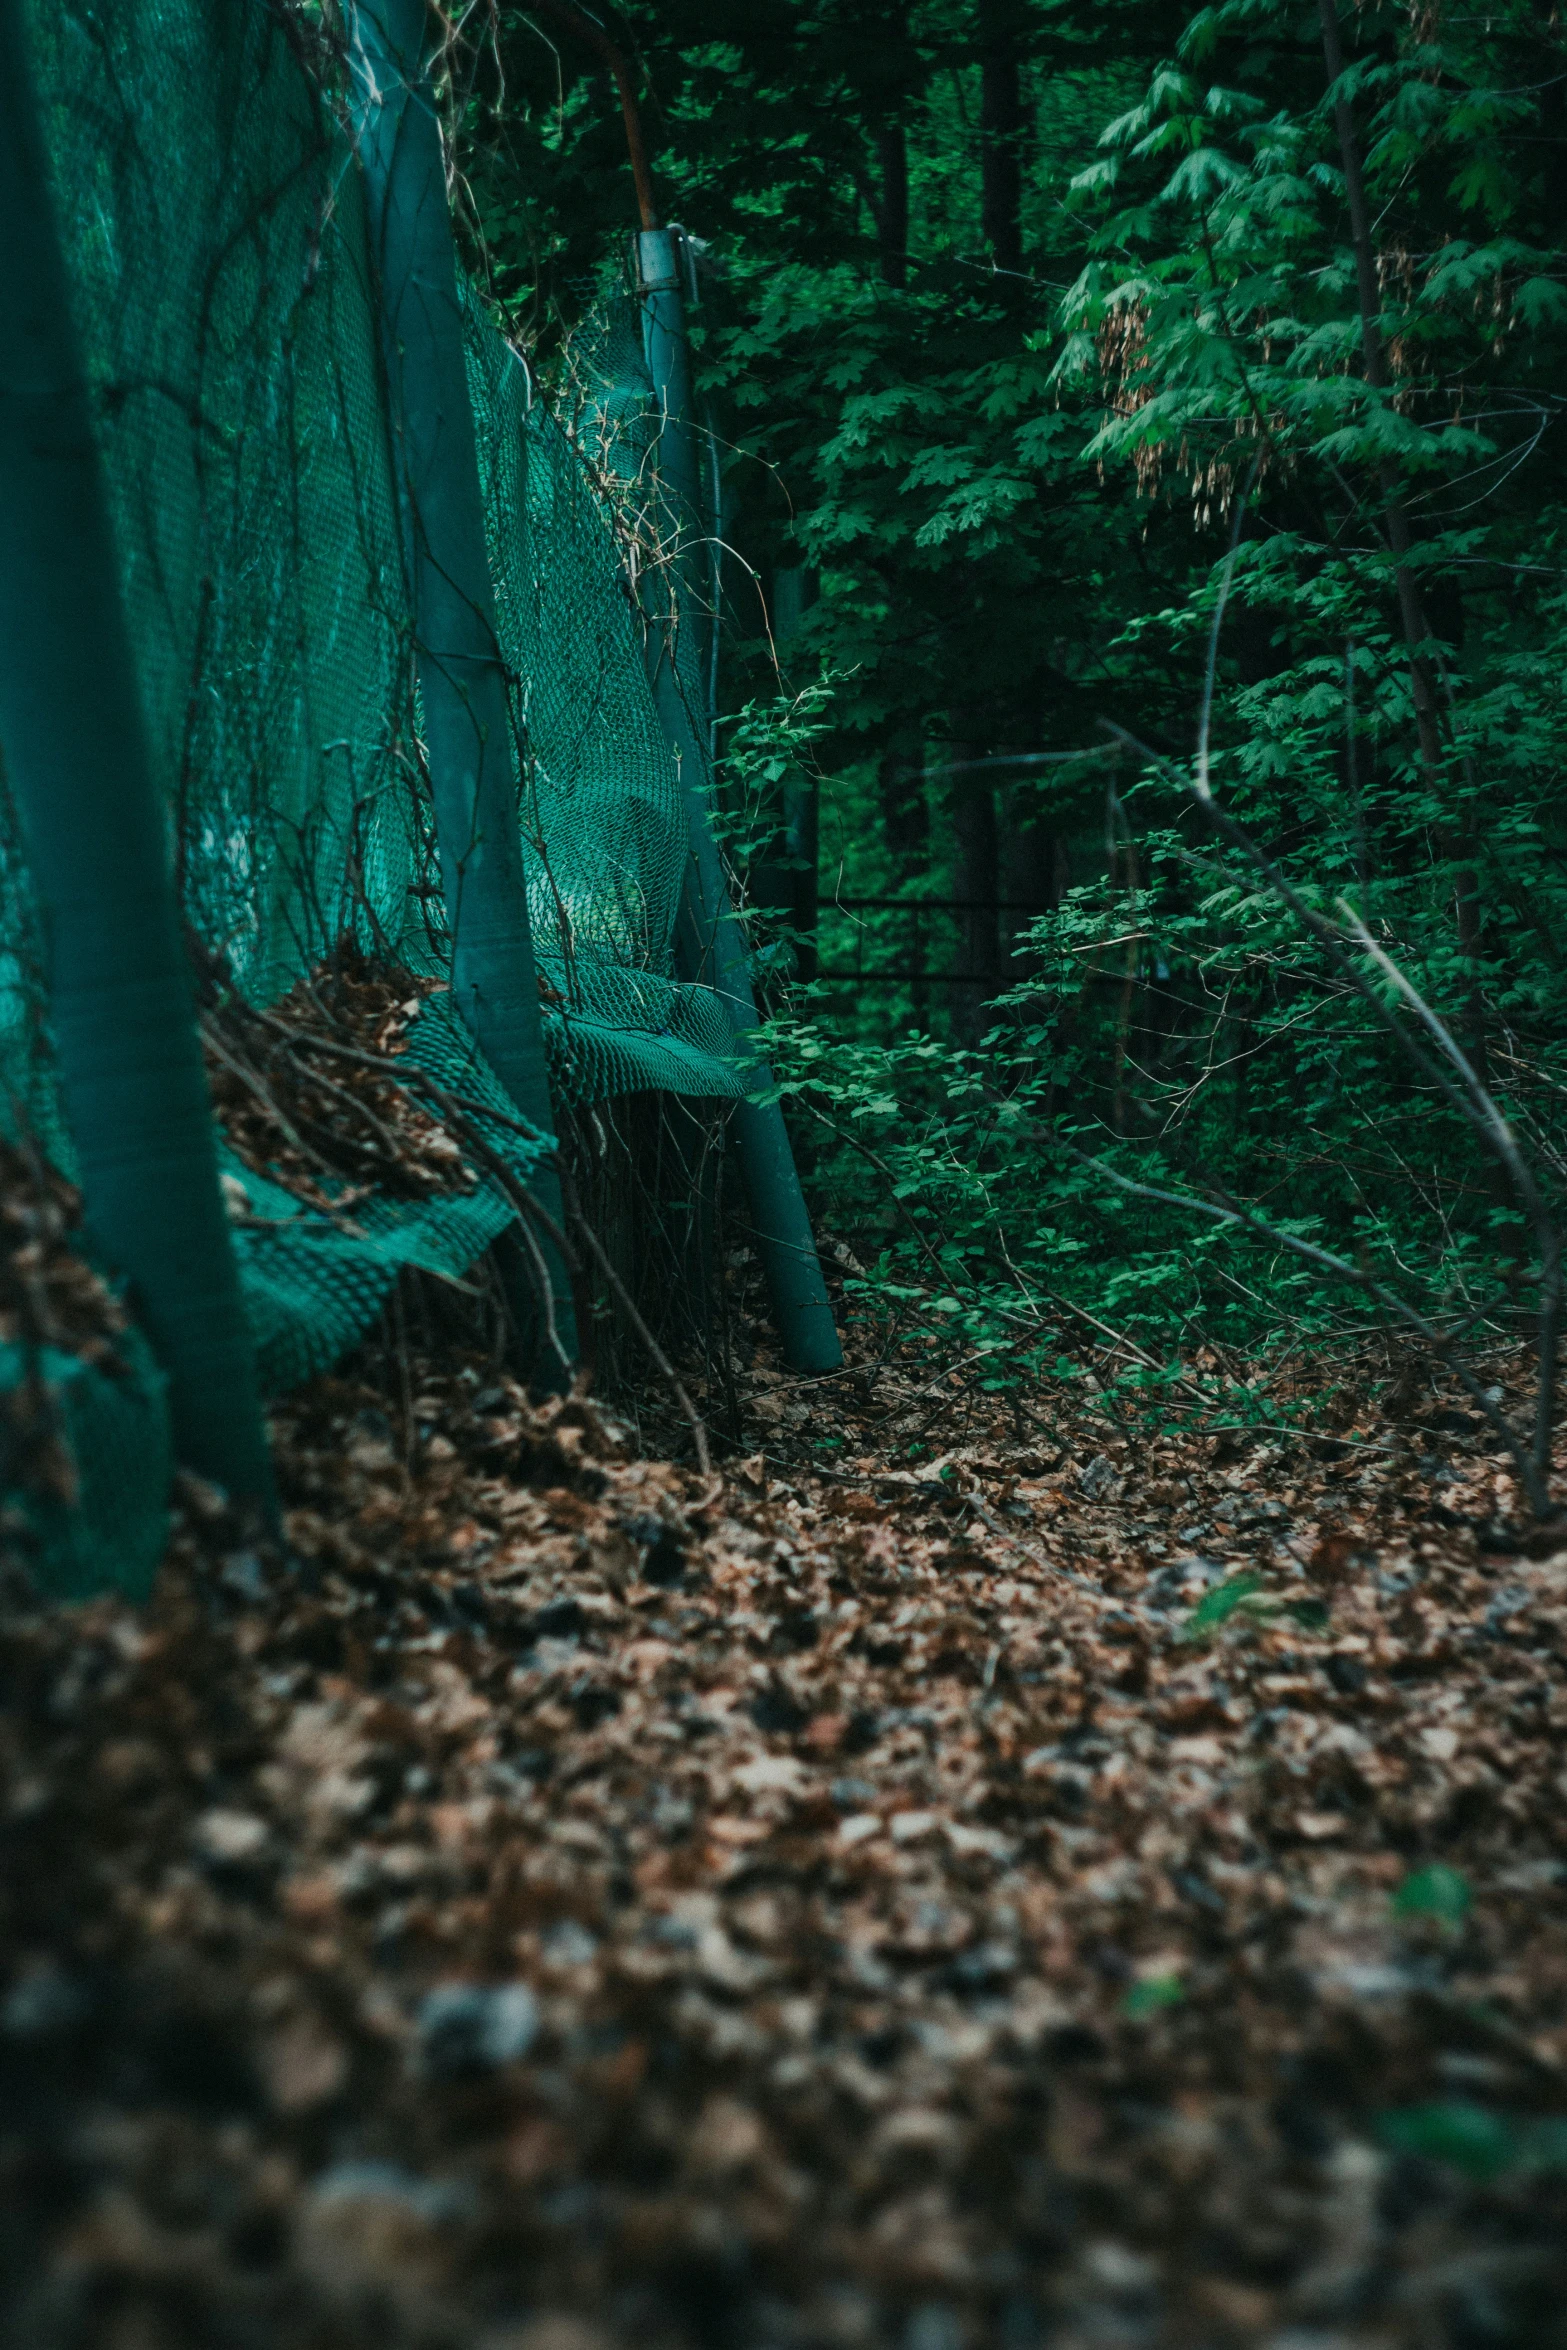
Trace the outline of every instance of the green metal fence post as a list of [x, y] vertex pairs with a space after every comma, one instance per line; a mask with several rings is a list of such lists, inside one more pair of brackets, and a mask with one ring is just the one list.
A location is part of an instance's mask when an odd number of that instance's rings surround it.
[[[634, 247], [647, 362], [658, 406], [658, 473], [681, 537], [668, 609], [650, 631], [649, 654], [654, 698], [679, 765], [689, 827], [690, 849], [677, 949], [685, 977], [705, 979], [724, 1002], [745, 1047], [758, 1022], [746, 943], [733, 910], [711, 820], [712, 764], [707, 715], [680, 675], [679, 631], [691, 628], [699, 646], [687, 674], [705, 679], [706, 630], [718, 620], [701, 609], [709, 573], [677, 232], [654, 228], [637, 232]], [[736, 1111], [737, 1139], [763, 1267], [786, 1358], [798, 1370], [818, 1373], [840, 1368], [842, 1356], [788, 1134], [778, 1102], [747, 1100]], [[773, 1073], [753, 1051], [749, 1072], [753, 1094], [771, 1091]]]
[[[356, 134], [364, 170], [380, 300], [393, 436], [411, 562], [418, 670], [445, 899], [453, 939], [453, 1000], [522, 1115], [551, 1137], [555, 1134], [528, 912], [506, 675], [497, 637], [441, 138], [427, 71], [432, 20], [424, 0], [349, 0]], [[553, 1248], [547, 1248], [557, 1328], [567, 1355], [576, 1359], [576, 1335], [569, 1279]], [[531, 1187], [557, 1225], [562, 1219], [560, 1184], [554, 1169], [540, 1169]]]
[[0, 519], [0, 738], [41, 915], [58, 1071], [90, 1229], [109, 1262], [132, 1283], [134, 1303], [168, 1375], [175, 1456], [239, 1498], [272, 1507], [271, 1477], [249, 1333], [219, 1184], [209, 1103], [169, 862], [165, 802], [154, 773], [131, 649], [84, 364], [76, 336], [18, 0], [0, 0]]

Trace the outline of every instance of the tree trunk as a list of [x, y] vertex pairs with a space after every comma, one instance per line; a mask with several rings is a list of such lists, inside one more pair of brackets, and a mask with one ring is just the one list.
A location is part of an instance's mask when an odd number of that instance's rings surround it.
[[1025, 124], [1016, 13], [1011, 0], [978, 0], [978, 30], [981, 71], [982, 219], [984, 237], [998, 269], [1021, 277], [1023, 269], [1022, 210], [1022, 155]]
[[907, 281], [909, 202], [907, 147], [905, 131], [901, 121], [881, 125], [875, 136], [879, 181], [877, 216], [879, 253], [883, 277], [890, 288], [903, 289]]
[[[958, 946], [955, 970], [961, 976], [953, 988], [953, 1028], [960, 1042], [975, 1043], [988, 1026], [986, 1006], [995, 990], [998, 965], [998, 839], [996, 793], [990, 772], [952, 774], [948, 786], [953, 848], [953, 898], [960, 902], [957, 918]], [[985, 757], [983, 743], [971, 737], [952, 740], [944, 763], [957, 767]]]
[[[1395, 586], [1409, 660], [1419, 742], [1429, 781], [1435, 782], [1441, 756], [1437, 698], [1429, 666], [1422, 649], [1430, 634], [1415, 576], [1409, 566], [1410, 526], [1395, 473], [1384, 467], [1380, 478], [1389, 543], [1395, 560]], [[1335, 126], [1340, 149], [1356, 270], [1358, 312], [1365, 380], [1374, 390], [1386, 390], [1389, 376], [1380, 322], [1380, 293], [1357, 133], [1348, 97], [1338, 94], [1334, 101]], [[1344, 69], [1335, 0], [1318, 0], [1329, 85], [1340, 84]]]
[[[1386, 390], [1390, 379], [1380, 321], [1380, 293], [1358, 135], [1349, 98], [1341, 90], [1344, 62], [1335, 0], [1318, 0], [1327, 78], [1334, 91], [1334, 117], [1342, 164], [1356, 270], [1358, 311], [1365, 380], [1373, 390]], [[1426, 650], [1432, 633], [1418, 582], [1411, 564], [1412, 532], [1397, 476], [1391, 467], [1383, 467], [1379, 478], [1402, 632], [1405, 639], [1421, 764], [1429, 791], [1440, 801], [1444, 747], [1437, 679]], [[1487, 1024], [1478, 971], [1481, 948], [1481, 905], [1477, 867], [1472, 852], [1472, 825], [1448, 832], [1445, 846], [1457, 865], [1454, 912], [1460, 948], [1473, 969], [1468, 1010], [1469, 1048], [1483, 1083], [1487, 1077]]]
[[1005, 985], [1017, 985], [1027, 974], [1027, 957], [1018, 955], [1035, 918], [1053, 909], [1060, 899], [1059, 837], [1039, 816], [1037, 794], [1026, 783], [1016, 782], [1007, 787], [998, 856], [1000, 879], [999, 895], [1006, 907], [1001, 916], [1001, 968]]
[[928, 865], [930, 845], [929, 807], [925, 787], [923, 745], [918, 740], [900, 732], [882, 754], [878, 766], [878, 787], [885, 841], [897, 883], [902, 885], [915, 878]]
[[[805, 985], [815, 981], [819, 968], [819, 785], [815, 771], [792, 765], [784, 785], [782, 812], [782, 843], [786, 875], [785, 898], [792, 926], [798, 936], [797, 971]], [[806, 566], [779, 568], [773, 575], [773, 631], [781, 661], [817, 596], [817, 575]]]

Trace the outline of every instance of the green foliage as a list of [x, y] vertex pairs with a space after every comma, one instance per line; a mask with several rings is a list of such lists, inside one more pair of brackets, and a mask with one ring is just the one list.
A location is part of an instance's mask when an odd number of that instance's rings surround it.
[[1142, 1978], [1129, 1988], [1122, 2001], [1122, 2013], [1132, 2020], [1146, 2020], [1182, 2002], [1186, 1996], [1183, 1981], [1177, 1973]]
[[1483, 2183], [1510, 2173], [1559, 2173], [1567, 2169], [1567, 2121], [1557, 2118], [1530, 2120], [1511, 2118], [1466, 2100], [1440, 2100], [1393, 2110], [1379, 2118], [1378, 2134], [1389, 2150], [1445, 2164]]
[[[658, 104], [647, 113], [668, 206], [707, 241], [700, 366], [726, 454], [729, 843], [738, 863], [765, 863], [790, 778], [822, 777], [823, 964], [874, 975], [783, 1002], [785, 959], [760, 932], [781, 1084], [863, 1288], [897, 1317], [960, 1338], [982, 1386], [1017, 1386], [1059, 1366], [1064, 1327], [1120, 1332], [1125, 1379], [1173, 1396], [1176, 1356], [1323, 1331], [1364, 1308], [1269, 1239], [1113, 1190], [1054, 1134], [1140, 1183], [1250, 1202], [1274, 1232], [1333, 1249], [1453, 1328], [1529, 1304], [1517, 1207], [1476, 1141], [1248, 863], [1206, 830], [1185, 783], [1226, 559], [1235, 548], [1210, 710], [1213, 788], [1317, 910], [1350, 901], [1483, 1068], [1555, 1196], [1567, 1167], [1567, 817], [1558, 782], [1567, 754], [1567, 483], [1560, 429], [1567, 356], [1562, 32], [1525, 0], [1478, 15], [1343, 10], [1344, 83], [1372, 226], [1375, 315], [1363, 318], [1345, 167], [1316, 16], [1242, 0], [1176, 14], [1133, 0], [1019, 0], [1010, 15], [1024, 108], [1020, 274], [1001, 275], [983, 202], [978, 12], [967, 0], [786, 0], [760, 15], [722, 0], [627, 10]], [[616, 119], [587, 57], [549, 49], [522, 8], [499, 10], [499, 76], [474, 73], [467, 177], [497, 286], [546, 356], [614, 257], [610, 223], [631, 220]], [[996, 821], [991, 888], [1039, 909], [1012, 924], [984, 1013], [976, 989], [873, 976], [912, 961], [913, 906], [970, 890], [974, 809]], [[806, 561], [821, 586], [779, 685], [753, 579]], [[953, 760], [953, 745], [1060, 755], [1036, 770], [898, 782]], [[888, 255], [889, 136], [907, 153], [908, 264]], [[918, 935], [949, 972], [974, 951], [962, 915], [932, 907]], [[1161, 754], [1105, 759], [1103, 718]]]
[[1218, 1630], [1240, 1611], [1254, 1605], [1262, 1590], [1261, 1578], [1255, 1574], [1244, 1573], [1227, 1580], [1209, 1592], [1189, 1615], [1184, 1629], [1186, 1638], [1195, 1640], [1203, 1638]]
[[1398, 1918], [1429, 1920], [1448, 1930], [1456, 1932], [1463, 1926], [1472, 1905], [1472, 1890], [1462, 1873], [1443, 1864], [1432, 1864], [1414, 1873], [1404, 1881], [1393, 1898], [1393, 1912]]
[[816, 762], [815, 745], [828, 726], [836, 680], [830, 675], [806, 680], [797, 690], [746, 703], [726, 724], [716, 771], [723, 804], [715, 814], [715, 829], [732, 863], [744, 872], [770, 853], [777, 826], [779, 806], [790, 787], [800, 788], [814, 781]]

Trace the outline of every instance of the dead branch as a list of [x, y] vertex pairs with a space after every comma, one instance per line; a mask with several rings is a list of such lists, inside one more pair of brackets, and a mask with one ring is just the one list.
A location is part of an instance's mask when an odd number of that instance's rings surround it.
[[1358, 1288], [1421, 1335], [1451, 1370], [1490, 1424], [1512, 1458], [1535, 1516], [1545, 1521], [1558, 1514], [1545, 1477], [1536, 1470], [1533, 1448], [1523, 1443], [1458, 1354], [1455, 1340], [1374, 1275], [1325, 1249], [1267, 1222], [1211, 1182], [1217, 1201], [1141, 1183], [1081, 1149], [1058, 1131], [1051, 1138], [1040, 1128], [1041, 1139], [1052, 1139], [1082, 1164], [1128, 1195], [1203, 1215], [1216, 1224], [1241, 1226], [1272, 1244], [1292, 1252], [1320, 1272]]

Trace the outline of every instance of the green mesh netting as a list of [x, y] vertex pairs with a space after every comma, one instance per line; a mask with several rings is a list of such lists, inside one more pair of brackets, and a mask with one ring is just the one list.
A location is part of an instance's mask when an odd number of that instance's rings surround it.
[[[72, 1502], [19, 1489], [5, 1494], [2, 1512], [5, 1555], [28, 1571], [37, 1587], [52, 1599], [78, 1600], [112, 1585], [134, 1600], [146, 1597], [166, 1541], [168, 1497], [173, 1464], [163, 1378], [144, 1339], [132, 1328], [120, 1340], [120, 1369], [112, 1376], [52, 1347], [39, 1349], [35, 1368], [47, 1386], [62, 1442], [75, 1466], [78, 1491]], [[0, 1390], [21, 1386], [29, 1369], [21, 1347], [0, 1343]]]
[[[35, 0], [28, 25], [62, 232], [97, 409], [130, 624], [155, 760], [169, 794], [171, 850], [186, 916], [255, 1003], [274, 1001], [345, 932], [427, 971], [443, 968], [445, 941], [413, 677], [409, 612], [358, 167], [337, 117], [340, 74], [313, 12], [266, 0]], [[527, 371], [469, 297], [469, 361], [503, 652], [510, 675], [522, 830], [541, 975], [556, 998], [545, 1031], [556, 1090], [576, 1103], [643, 1088], [735, 1097], [732, 1030], [716, 998], [671, 977], [671, 942], [687, 846], [674, 766], [651, 701], [621, 553], [584, 454], [531, 389]], [[273, 1391], [335, 1360], [369, 1324], [402, 1262], [460, 1273], [509, 1220], [499, 1188], [415, 1211], [390, 1200], [356, 1214], [357, 1236], [296, 1212], [244, 1175], [258, 1224], [238, 1227], [247, 1302]], [[24, 1118], [68, 1173], [72, 1159], [53, 1084], [35, 921], [12, 809], [0, 787], [0, 1113]], [[74, 1424], [84, 1489], [73, 1532], [44, 1576], [54, 1590], [81, 1587], [71, 1544], [100, 1542], [105, 1571], [133, 1579], [147, 1544], [107, 1532], [130, 1511], [125, 1445]], [[468, 1052], [438, 1020], [420, 1019], [410, 1051]], [[112, 1420], [134, 1378], [92, 1403]], [[470, 1065], [464, 1091], [495, 1083]]]
[[[450, 1278], [463, 1272], [512, 1221], [517, 1211], [502, 1184], [487, 1174], [473, 1190], [414, 1202], [379, 1194], [337, 1217], [315, 1211], [223, 1150], [223, 1171], [241, 1182], [253, 1217], [235, 1229], [247, 1315], [256, 1341], [263, 1394], [277, 1396], [337, 1362], [371, 1324], [405, 1265]], [[455, 1016], [438, 997], [425, 1002], [406, 1037], [403, 1061], [426, 1071], [471, 1114], [478, 1134], [523, 1182], [545, 1147], [516, 1133], [512, 1105]]]
[[563, 1001], [545, 1031], [553, 1081], [566, 1097], [585, 1101], [641, 1088], [738, 1097], [732, 1028], [716, 997], [666, 976], [689, 846], [677, 778], [646, 676], [622, 556], [584, 455], [533, 389], [527, 367], [486, 318], [471, 291], [464, 305], [467, 349], [501, 648], [511, 683], [516, 737], [523, 751], [523, 823], [534, 946], [542, 975]]
[[[700, 514], [682, 512], [661, 474], [657, 450], [665, 421], [649, 367], [645, 306], [633, 282], [636, 263], [624, 255], [618, 277], [605, 287], [587, 320], [573, 338], [570, 388], [575, 439], [618, 515], [622, 533], [638, 541], [637, 601], [656, 627], [678, 612], [673, 638], [675, 674], [698, 740], [705, 743], [713, 700], [711, 667], [718, 615], [721, 492], [716, 477], [714, 440], [705, 425], [693, 432]], [[681, 232], [674, 232], [685, 301], [694, 303], [696, 291]]]

